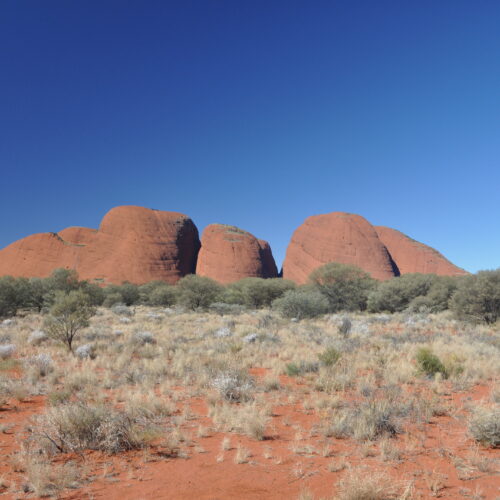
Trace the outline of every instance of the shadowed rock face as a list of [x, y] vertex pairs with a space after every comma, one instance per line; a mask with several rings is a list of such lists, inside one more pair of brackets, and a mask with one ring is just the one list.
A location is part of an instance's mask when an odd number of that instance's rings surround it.
[[201, 238], [201, 249], [199, 253], [196, 274], [209, 277], [221, 283], [230, 283], [246, 277], [255, 277], [268, 278], [277, 276], [277, 268], [269, 244], [263, 240], [259, 240], [251, 234], [236, 227], [217, 224], [213, 224], [206, 227]]
[[29, 236], [12, 244], [0, 251], [0, 275], [47, 277], [56, 268], [63, 267], [76, 269], [81, 279], [86, 279], [102, 283], [120, 283], [124, 281], [143, 283], [153, 280], [164, 280], [170, 283], [174, 283], [183, 276], [195, 271], [197, 254], [200, 246], [197, 228], [189, 217], [181, 213], [160, 211], [134, 206], [122, 206], [111, 209], [104, 217], [98, 230], [73, 227], [65, 229], [59, 233], [45, 233]]
[[340, 212], [326, 214], [309, 217], [294, 233], [287, 249], [285, 260], [283, 266], [283, 277], [294, 281], [300, 284], [306, 283], [311, 272], [318, 267], [329, 262], [336, 262], [344, 264], [355, 265], [370, 273], [375, 279], [384, 280], [396, 276], [398, 272], [386, 248], [380, 240], [373, 226], [365, 219], [358, 215]]
[[464, 275], [468, 274], [466, 271], [454, 265], [435, 249], [419, 242], [413, 240], [399, 231], [389, 228], [381, 226], [376, 226], [375, 228], [380, 239], [389, 251], [401, 274], [414, 273], [433, 273], [439, 275]]

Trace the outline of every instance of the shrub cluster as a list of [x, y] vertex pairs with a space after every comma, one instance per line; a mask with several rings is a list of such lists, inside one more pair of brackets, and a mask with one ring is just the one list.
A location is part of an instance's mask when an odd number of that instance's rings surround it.
[[447, 309], [449, 300], [456, 289], [461, 278], [447, 277], [441, 277], [434, 274], [423, 274], [415, 273], [405, 275], [391, 279], [381, 283], [373, 290], [368, 299], [368, 310], [371, 312], [388, 312], [392, 313], [407, 310], [414, 312], [438, 312]]
[[5, 316], [14, 316], [19, 310], [34, 310], [40, 312], [51, 307], [56, 299], [57, 293], [67, 293], [79, 290], [86, 294], [91, 304], [96, 306], [102, 304], [104, 300], [105, 294], [104, 290], [100, 287], [87, 281], [79, 281], [77, 271], [60, 268], [55, 270], [49, 278], [14, 278], [10, 276], [5, 276], [0, 278], [0, 317]]
[[62, 294], [84, 293], [90, 306], [103, 305], [107, 307], [142, 305], [170, 307], [177, 304], [187, 310], [210, 309], [221, 314], [240, 312], [245, 309], [273, 308], [285, 317], [299, 319], [312, 318], [328, 313], [336, 313], [342, 311], [360, 311], [397, 313], [401, 311], [434, 313], [449, 309], [461, 320], [494, 324], [500, 317], [500, 269], [489, 271], [481, 271], [474, 275], [462, 277], [439, 276], [432, 274], [408, 274], [382, 282], [372, 279], [369, 274], [357, 267], [333, 262], [318, 268], [312, 272], [307, 284], [299, 286], [290, 281], [279, 278], [266, 279], [249, 277], [224, 286], [210, 278], [197, 275], [186, 275], [174, 286], [159, 280], [140, 285], [125, 282], [120, 285], [110, 285], [104, 288], [87, 281], [81, 281], [74, 270], [56, 269], [49, 278], [16, 278], [5, 276], [0, 278], [0, 317], [13, 316], [20, 310], [48, 311]]

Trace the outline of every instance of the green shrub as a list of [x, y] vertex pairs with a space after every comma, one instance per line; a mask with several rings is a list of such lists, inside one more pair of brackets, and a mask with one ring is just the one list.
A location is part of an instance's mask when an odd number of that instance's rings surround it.
[[429, 376], [433, 376], [438, 373], [440, 373], [446, 377], [447, 373], [446, 369], [444, 365], [437, 355], [436, 355], [428, 348], [420, 348], [417, 353], [416, 358], [417, 363], [420, 370], [424, 373]]
[[300, 319], [307, 318], [313, 318], [325, 314], [328, 310], [328, 301], [321, 292], [310, 287], [305, 286], [292, 290], [287, 291], [283, 296], [275, 300], [272, 304], [273, 309], [277, 310], [283, 317]]
[[171, 306], [175, 304], [177, 299], [176, 290], [174, 286], [164, 283], [164, 284], [155, 288], [152, 292], [149, 299], [149, 304], [152, 306], [160, 306], [167, 307]]
[[293, 377], [298, 376], [301, 372], [300, 367], [295, 363], [288, 363], [285, 368], [285, 372], [287, 376]]
[[16, 294], [15, 279], [10, 276], [5, 276], [0, 278], [0, 317], [5, 316], [12, 316], [16, 314], [18, 308], [18, 304]]
[[139, 287], [140, 301], [143, 304], [153, 306], [170, 306], [176, 303], [176, 288], [173, 286], [163, 281], [152, 281]]
[[222, 286], [210, 278], [196, 275], [187, 275], [177, 282], [177, 291], [178, 297], [177, 302], [188, 309], [195, 310], [201, 308], [207, 308], [213, 303], [217, 302], [223, 290]]
[[105, 293], [104, 289], [99, 286], [95, 284], [92, 284], [86, 281], [81, 281], [79, 289], [86, 294], [89, 298], [91, 305], [96, 306], [101, 306], [105, 299]]
[[341, 353], [331, 346], [330, 348], [327, 348], [324, 352], [319, 354], [318, 357], [320, 361], [323, 365], [328, 367], [333, 365], [337, 363], [341, 356]]
[[279, 278], [273, 278], [265, 279], [261, 278], [249, 277], [227, 285], [221, 296], [221, 302], [245, 305], [250, 308], [257, 308], [270, 307], [273, 301], [282, 296], [289, 290], [293, 290], [296, 286], [293, 282]]
[[[125, 282], [120, 285], [110, 285], [104, 289], [105, 296], [104, 301], [104, 305], [109, 306], [119, 303], [129, 306], [133, 305], [139, 302], [140, 298], [139, 288], [137, 285], [127, 282]], [[117, 303], [115, 301], [118, 297], [120, 295], [120, 299]]]
[[452, 297], [450, 301], [450, 308], [458, 319], [479, 323], [494, 324], [500, 317], [500, 267], [499, 269], [487, 271], [480, 271], [475, 275], [469, 276], [463, 279]]
[[319, 364], [315, 362], [306, 361], [302, 361], [299, 363], [291, 362], [286, 365], [285, 370], [286, 375], [293, 377], [305, 374], [306, 373], [314, 373], [318, 372], [319, 368]]
[[58, 291], [66, 292], [67, 293], [73, 290], [77, 290], [80, 284], [78, 274], [76, 270], [72, 269], [58, 268], [54, 270], [49, 278], [47, 278], [47, 286], [48, 290], [53, 292]]
[[39, 281], [33, 279], [30, 283], [30, 295], [33, 300], [32, 306], [39, 310], [43, 307], [49, 307], [54, 303], [55, 297], [58, 292], [68, 293], [72, 291], [81, 290], [87, 295], [91, 304], [95, 306], [102, 305], [105, 298], [105, 291], [96, 284], [92, 284], [85, 280], [80, 281], [76, 270], [72, 269], [58, 268], [53, 271], [50, 277]]
[[29, 281], [30, 292], [29, 303], [29, 307], [34, 309], [38, 312], [41, 312], [43, 308], [47, 303], [47, 297], [49, 286], [47, 279], [39, 278], [31, 278]]
[[427, 274], [413, 273], [390, 279], [381, 283], [370, 293], [367, 304], [369, 312], [400, 312], [407, 308], [413, 300], [419, 297], [425, 297], [430, 291], [432, 287], [437, 281], [438, 277], [433, 274]]
[[426, 296], [430, 313], [436, 313], [448, 309], [450, 300], [463, 278], [464, 277], [444, 276], [438, 276], [434, 283], [431, 286]]
[[121, 294], [119, 292], [115, 291], [107, 291], [109, 290], [105, 291], [105, 298], [103, 304], [103, 306], [112, 308], [114, 305], [121, 304], [123, 305], [123, 298]]
[[369, 293], [373, 290], [376, 285], [376, 281], [367, 273], [358, 267], [332, 262], [315, 269], [312, 273], [309, 278], [310, 283], [327, 298], [330, 312], [366, 310], [367, 302]]

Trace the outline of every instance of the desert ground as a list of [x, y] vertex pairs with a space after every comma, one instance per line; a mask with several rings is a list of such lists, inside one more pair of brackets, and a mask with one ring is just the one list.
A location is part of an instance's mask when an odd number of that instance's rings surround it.
[[[344, 314], [299, 321], [282, 318], [274, 312], [264, 310], [225, 315], [164, 308], [118, 306], [100, 309], [77, 338], [75, 355], [43, 333], [42, 315], [28, 314], [4, 321], [0, 328], [0, 494], [3, 498], [128, 499], [351, 499], [500, 499], [500, 454], [498, 438], [500, 421], [500, 334], [498, 327], [467, 325], [452, 319], [448, 312], [437, 314]], [[422, 351], [430, 356], [431, 363], [421, 359]]]

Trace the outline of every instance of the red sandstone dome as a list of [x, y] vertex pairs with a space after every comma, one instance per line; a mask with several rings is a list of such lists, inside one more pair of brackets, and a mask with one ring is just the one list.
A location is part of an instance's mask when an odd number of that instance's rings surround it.
[[[214, 224], [207, 227], [203, 234], [201, 252], [197, 228], [189, 217], [177, 212], [167, 212], [132, 206], [121, 206], [110, 210], [104, 217], [98, 230], [81, 227], [69, 227], [57, 233], [44, 233], [31, 235], [12, 244], [0, 251], [0, 275], [46, 277], [59, 267], [76, 269], [81, 278], [105, 284], [127, 281], [140, 284], [153, 280], [164, 280], [173, 284], [182, 276], [196, 272], [226, 284], [246, 277], [277, 277], [277, 269], [269, 244], [236, 227]], [[310, 273], [323, 264], [333, 262], [356, 265], [380, 280], [407, 273], [434, 273], [440, 275], [462, 275], [468, 273], [450, 262], [437, 251], [408, 237], [396, 230], [379, 226], [375, 228], [361, 216], [339, 212], [310, 217], [295, 231], [290, 242], [283, 267], [283, 277], [301, 284], [306, 282]]]
[[72, 227], [58, 233], [46, 233], [31, 235], [12, 244], [0, 251], [0, 275], [46, 277], [55, 269], [63, 267], [76, 269], [81, 278], [103, 283], [120, 283], [124, 281], [143, 283], [153, 280], [164, 280], [173, 284], [183, 276], [195, 271], [196, 259], [200, 244], [196, 227], [190, 218], [181, 213], [161, 211], [133, 206], [122, 206], [111, 209], [104, 217], [98, 230]]
[[305, 221], [294, 233], [287, 249], [285, 260], [283, 266], [283, 278], [292, 280], [300, 284], [306, 283], [311, 272], [325, 263], [332, 262], [355, 265], [370, 273], [375, 279], [384, 280], [396, 276], [398, 272], [386, 248], [380, 240], [373, 226], [365, 219], [358, 215], [340, 212], [331, 213], [308, 217]]
[[414, 273], [433, 273], [439, 275], [463, 275], [468, 274], [466, 271], [454, 265], [435, 249], [412, 239], [399, 231], [387, 227], [377, 226], [375, 228], [380, 239], [388, 250], [396, 264], [401, 274]]
[[209, 277], [221, 283], [230, 283], [246, 277], [254, 277], [269, 278], [277, 276], [277, 268], [269, 244], [263, 240], [259, 240], [249, 233], [236, 227], [219, 224], [211, 224], [205, 228], [201, 240], [201, 249], [199, 253], [196, 274]]

